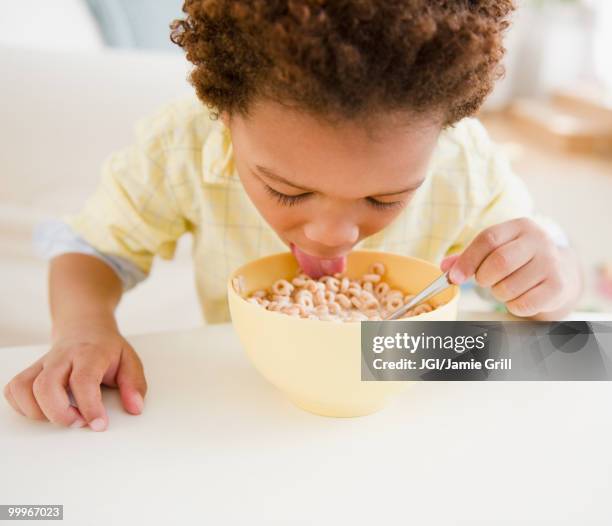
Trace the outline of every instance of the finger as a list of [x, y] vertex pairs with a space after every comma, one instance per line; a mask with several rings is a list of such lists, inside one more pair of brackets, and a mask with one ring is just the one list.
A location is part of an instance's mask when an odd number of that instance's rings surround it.
[[41, 410], [33, 392], [33, 383], [35, 379], [42, 370], [42, 362], [38, 361], [14, 377], [9, 384], [9, 389], [14, 401], [24, 415], [29, 418], [35, 420], [47, 420], [47, 418]]
[[455, 254], [457, 255], [453, 255], [445, 257], [442, 261], [440, 267], [443, 272], [445, 272], [453, 266], [453, 265], [459, 257], [459, 254]]
[[541, 259], [536, 257], [528, 263], [509, 275], [509, 276], [495, 284], [491, 289], [492, 294], [499, 302], [506, 303], [517, 298], [545, 280], [547, 276], [547, 267]]
[[475, 277], [478, 284], [484, 287], [491, 287], [522, 267], [528, 263], [533, 259], [535, 250], [534, 244], [527, 242], [524, 237], [509, 242], [496, 249], [488, 255], [477, 269]]
[[22, 410], [19, 407], [15, 401], [10, 389], [10, 383], [5, 385], [3, 392], [5, 398], [13, 409], [18, 413], [24, 416], [26, 416]]
[[499, 247], [515, 239], [521, 233], [523, 225], [522, 220], [519, 219], [506, 222], [483, 230], [462, 253], [453, 266], [450, 272], [450, 278], [453, 283], [460, 284], [475, 274], [479, 266], [489, 254]]
[[69, 380], [70, 389], [81, 413], [91, 429], [95, 431], [102, 431], [106, 429], [108, 425], [108, 417], [102, 401], [101, 388], [102, 379], [109, 364], [107, 360], [102, 356], [89, 354], [86, 359], [82, 357], [75, 359], [73, 365]]
[[514, 315], [522, 317], [530, 317], [543, 312], [550, 312], [560, 307], [562, 303], [555, 292], [558, 290], [557, 285], [550, 279], [545, 280], [518, 297], [505, 304], [507, 308]]
[[130, 414], [140, 414], [143, 409], [147, 386], [142, 363], [136, 352], [127, 344], [123, 349], [117, 375], [117, 381], [123, 406]]
[[85, 423], [78, 410], [71, 406], [66, 389], [72, 364], [65, 361], [61, 363], [45, 365], [32, 384], [32, 390], [40, 408], [44, 414], [51, 422], [68, 427], [82, 427]]

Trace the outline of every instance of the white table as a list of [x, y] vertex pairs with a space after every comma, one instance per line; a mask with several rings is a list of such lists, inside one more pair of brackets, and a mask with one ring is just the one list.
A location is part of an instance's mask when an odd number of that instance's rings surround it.
[[[317, 524], [411, 524], [418, 525], [533, 524], [612, 525], [612, 382], [424, 382], [416, 383], [379, 414], [353, 419], [335, 419], [311, 415], [296, 408], [254, 371], [242, 352], [229, 324], [176, 333], [153, 334], [129, 338], [143, 359], [150, 388], [142, 416], [124, 413], [115, 390], [103, 391], [111, 425], [104, 434], [85, 429], [67, 429], [28, 420], [14, 412], [4, 400], [0, 404], [0, 504], [63, 504], [65, 525], [164, 524]], [[0, 386], [47, 350], [45, 346], [0, 349]], [[479, 318], [470, 312], [464, 318]]]

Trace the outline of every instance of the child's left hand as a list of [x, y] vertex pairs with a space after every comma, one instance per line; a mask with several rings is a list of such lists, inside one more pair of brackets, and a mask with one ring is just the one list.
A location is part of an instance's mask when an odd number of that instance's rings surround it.
[[441, 269], [445, 271], [451, 268], [450, 280], [459, 285], [474, 275], [479, 285], [490, 288], [495, 298], [506, 305], [508, 311], [517, 316], [548, 320], [564, 317], [573, 307], [582, 289], [580, 268], [571, 249], [557, 247], [547, 233], [531, 219], [519, 218], [490, 227], [481, 232], [461, 254], [447, 257], [441, 262]]

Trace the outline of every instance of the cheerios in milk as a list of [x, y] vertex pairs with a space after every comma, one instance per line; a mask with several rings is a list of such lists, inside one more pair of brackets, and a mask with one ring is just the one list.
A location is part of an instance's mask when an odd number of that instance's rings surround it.
[[[296, 317], [326, 321], [348, 322], [374, 320], [381, 320], [394, 311], [411, 300], [413, 296], [392, 288], [384, 279], [386, 269], [384, 264], [377, 262], [370, 266], [367, 273], [357, 279], [351, 279], [341, 274], [323, 276], [316, 281], [300, 271], [292, 280], [281, 279], [274, 282], [269, 290], [262, 289], [246, 295], [243, 276], [233, 278], [232, 283], [235, 291], [249, 302], [256, 304], [268, 310], [282, 313]], [[404, 318], [432, 311], [433, 307], [427, 302], [407, 311]]]

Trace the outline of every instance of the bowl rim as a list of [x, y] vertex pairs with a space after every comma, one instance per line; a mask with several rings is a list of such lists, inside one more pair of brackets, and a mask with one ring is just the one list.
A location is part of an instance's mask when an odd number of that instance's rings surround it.
[[[230, 295], [236, 299], [243, 300], [248, 308], [252, 308], [270, 315], [276, 315], [291, 319], [294, 321], [304, 321], [338, 325], [344, 325], [357, 323], [361, 323], [361, 321], [354, 322], [344, 321], [315, 320], [306, 318], [297, 318], [275, 311], [270, 311], [247, 301], [234, 290], [232, 280], [239, 275], [240, 271], [246, 267], [257, 262], [262, 262], [273, 258], [292, 256], [291, 252], [288, 251], [284, 252], [280, 252], [252, 260], [242, 265], [231, 272], [227, 280], [228, 303]], [[441, 272], [435, 264], [423, 259], [412, 256], [390, 252], [385, 252], [378, 250], [369, 250], [361, 249], [352, 251], [348, 254], [359, 253], [380, 254], [386, 257], [390, 255], [397, 257], [409, 259], [422, 263]], [[450, 288], [453, 294], [450, 300], [438, 308], [445, 307], [455, 302], [458, 302], [461, 294], [459, 286], [453, 284]], [[385, 321], [408, 321], [417, 320], [430, 313], [423, 313], [406, 319], [392, 320], [382, 320]], [[373, 320], [363, 320], [367, 322]]]

